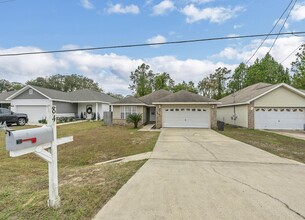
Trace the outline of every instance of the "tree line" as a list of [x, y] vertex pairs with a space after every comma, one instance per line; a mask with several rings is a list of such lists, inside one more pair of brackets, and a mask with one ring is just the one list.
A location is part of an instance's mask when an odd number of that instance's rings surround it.
[[181, 90], [185, 90], [212, 98], [219, 99], [251, 85], [261, 82], [273, 84], [284, 83], [289, 84], [299, 89], [305, 89], [305, 43], [296, 55], [296, 60], [291, 65], [291, 75], [288, 68], [285, 69], [282, 64], [278, 63], [268, 52], [262, 59], [257, 59], [252, 65], [248, 66], [244, 63], [240, 63], [237, 68], [233, 70], [233, 72], [225, 67], [220, 67], [215, 70], [215, 72], [204, 78], [196, 85], [192, 81], [175, 84], [169, 73], [164, 72], [154, 74], [149, 65], [143, 63], [142, 65], [138, 66], [136, 70], [131, 72], [130, 79], [131, 83], [129, 87], [137, 97], [143, 96], [160, 89], [163, 89], [175, 92]]
[[[279, 63], [268, 53], [261, 59], [257, 59], [252, 65], [248, 66], [241, 62], [238, 67], [232, 71], [224, 67], [219, 67], [214, 72], [200, 80], [197, 85], [192, 81], [183, 81], [176, 84], [168, 72], [154, 73], [150, 66], [144, 63], [131, 72], [129, 88], [136, 97], [140, 97], [151, 93], [151, 92], [163, 89], [175, 92], [184, 90], [203, 95], [211, 98], [218, 99], [251, 85], [261, 82], [275, 84], [284, 82], [293, 86], [296, 88], [305, 90], [305, 44], [303, 44], [296, 55], [296, 60], [291, 63], [291, 75], [286, 67], [286, 69]], [[63, 75], [57, 74], [46, 77], [38, 77], [25, 83], [26, 85], [30, 85], [53, 89], [65, 92], [69, 92], [81, 89], [88, 89], [100, 92], [104, 91], [97, 82], [85, 76], [76, 74], [68, 75]], [[21, 89], [24, 85], [17, 82], [10, 82], [4, 79], [0, 79], [0, 92], [17, 90]], [[109, 92], [107, 94], [120, 99], [123, 98], [123, 95]]]

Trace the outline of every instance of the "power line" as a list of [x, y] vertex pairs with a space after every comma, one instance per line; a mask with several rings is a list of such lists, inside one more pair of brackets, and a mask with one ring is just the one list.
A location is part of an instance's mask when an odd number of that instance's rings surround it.
[[[187, 40], [177, 41], [173, 41], [158, 43], [153, 43], [133, 44], [119, 45], [107, 46], [93, 47], [74, 49], [52, 50], [48, 51], [30, 52], [12, 53], [0, 54], [0, 57], [18, 56], [25, 55], [49, 54], [56, 53], [64, 53], [69, 52], [86, 51], [101, 50], [110, 49], [127, 48], [140, 47], [151, 46], [160, 45], [181, 44], [188, 43], [192, 43], [210, 41], [227, 40], [232, 39], [253, 38], [268, 36], [273, 36], [278, 35], [278, 33], [274, 33], [276, 34], [257, 34], [251, 35], [233, 36], [219, 37], [207, 38], [197, 39]], [[280, 36], [281, 35], [296, 35], [305, 34], [305, 31], [302, 31], [298, 32], [291, 32], [279, 33]]]
[[[283, 29], [292, 11], [297, 1], [298, 0], [295, 0], [295, 1], [290, 10], [287, 16], [286, 17], [285, 21], [284, 21], [280, 30], [279, 32], [280, 34]], [[270, 48], [268, 53], [270, 53], [278, 38], [278, 35], [277, 35], [271, 47]]]
[[266, 36], [259, 46], [255, 51], [251, 57], [247, 60], [246, 65], [250, 62], [250, 61], [255, 55], [264, 43], [266, 40], [271, 34], [277, 25], [278, 23], [289, 8], [293, 1], [293, 0], [290, 1], [290, 2], [284, 11], [281, 15], [280, 17], [274, 25], [268, 35], [266, 35]]
[[286, 61], [289, 57], [297, 51], [304, 43], [301, 44], [295, 49], [284, 59], [279, 63], [281, 64]]

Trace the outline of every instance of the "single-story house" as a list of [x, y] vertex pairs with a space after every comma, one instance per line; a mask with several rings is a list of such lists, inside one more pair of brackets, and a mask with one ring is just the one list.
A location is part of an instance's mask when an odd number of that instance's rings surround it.
[[57, 117], [80, 117], [82, 113], [84, 118], [91, 119], [95, 114], [95, 120], [99, 117], [102, 118], [105, 111], [108, 112], [111, 110], [110, 105], [111, 102], [117, 101], [117, 99], [110, 96], [106, 94], [94, 91], [87, 89], [79, 90], [71, 92], [64, 92], [51, 89], [44, 88], [36, 86], [28, 85], [17, 91], [13, 92], [4, 100], [11, 104], [10, 105], [11, 110], [15, 112], [22, 113], [26, 113], [29, 118], [29, 123], [38, 123], [38, 121], [47, 118], [47, 111], [49, 105], [55, 105], [57, 109]]
[[226, 123], [252, 129], [304, 129], [305, 119], [305, 93], [291, 86], [284, 83], [274, 85], [266, 83], [257, 83], [218, 100], [223, 104], [217, 106], [217, 119]]
[[131, 96], [116, 102], [112, 103], [113, 109], [113, 124], [126, 124], [127, 116], [133, 113], [142, 113], [142, 119], [141, 124], [154, 123], [156, 124], [156, 128], [167, 127], [203, 128], [216, 128], [217, 120], [216, 105], [221, 103], [219, 101], [186, 91], [181, 91], [174, 93], [164, 90], [159, 90], [145, 96], [137, 98]]
[[6, 99], [17, 91], [10, 91], [8, 92], [4, 92], [0, 93], [0, 107], [3, 108], [8, 108], [10, 107], [10, 103], [12, 103], [8, 100]]

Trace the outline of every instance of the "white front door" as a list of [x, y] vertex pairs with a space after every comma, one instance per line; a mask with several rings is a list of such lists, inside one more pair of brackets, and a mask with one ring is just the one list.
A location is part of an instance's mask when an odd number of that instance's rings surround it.
[[149, 110], [149, 121], [153, 122], [156, 121], [156, 108], [154, 107], [150, 107]]
[[19, 113], [24, 113], [28, 115], [29, 122], [28, 122], [29, 124], [34, 123], [34, 124], [38, 123], [39, 120], [46, 119], [47, 115], [47, 106], [41, 106], [27, 105], [21, 106], [23, 105], [20, 105], [16, 106], [16, 112]]
[[305, 119], [305, 108], [256, 108], [255, 111], [255, 129], [304, 129]]
[[210, 113], [209, 108], [195, 108], [185, 107], [183, 108], [164, 108], [162, 112], [162, 118], [163, 122], [162, 126], [165, 127], [170, 127], [201, 128], [210, 128]]

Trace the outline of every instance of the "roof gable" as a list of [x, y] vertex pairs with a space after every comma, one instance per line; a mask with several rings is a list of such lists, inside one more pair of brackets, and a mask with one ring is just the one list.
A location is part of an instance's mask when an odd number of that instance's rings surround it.
[[223, 106], [228, 105], [249, 104], [250, 102], [255, 100], [267, 94], [280, 87], [284, 87], [304, 97], [305, 97], [305, 94], [298, 90], [284, 83], [272, 85], [273, 84], [263, 83], [258, 83], [253, 85], [252, 85], [245, 88], [227, 96], [219, 100], [220, 101], [221, 101]]
[[153, 93], [137, 98], [140, 100], [145, 103], [149, 105], [152, 105], [153, 102], [165, 97], [169, 95], [174, 94], [172, 92], [162, 89], [161, 90], [155, 91]]
[[184, 102], [188, 103], [192, 103], [196, 102], [201, 103], [218, 103], [218, 101], [210, 98], [189, 92], [189, 91], [182, 90], [155, 101], [155, 103], [180, 103]]
[[58, 101], [75, 102], [88, 102], [93, 101], [110, 103], [111, 102], [117, 101], [117, 99], [110, 96], [106, 94], [94, 91], [87, 89], [79, 90], [72, 92], [64, 92], [56, 90], [41, 87], [29, 85], [28, 85], [8, 97], [9, 100], [13, 99], [17, 97], [21, 94], [28, 90], [30, 88], [49, 99]]

